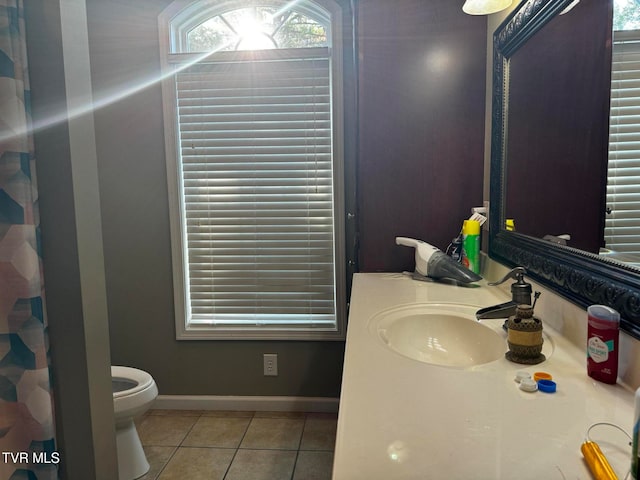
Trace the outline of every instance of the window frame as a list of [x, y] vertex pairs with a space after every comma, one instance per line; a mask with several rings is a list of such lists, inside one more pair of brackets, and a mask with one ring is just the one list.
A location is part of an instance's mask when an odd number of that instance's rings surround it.
[[[158, 17], [162, 79], [161, 83], [164, 125], [172, 259], [176, 340], [344, 340], [346, 335], [347, 300], [345, 220], [346, 197], [345, 192], [344, 90], [343, 71], [343, 13], [339, 5], [331, 0], [310, 0], [296, 4], [296, 10], [312, 15], [314, 5], [324, 9], [331, 15], [330, 40], [330, 59], [332, 137], [333, 189], [334, 202], [333, 221], [334, 245], [334, 269], [336, 322], [334, 330], [320, 329], [314, 327], [250, 326], [192, 325], [188, 318], [187, 277], [188, 253], [184, 228], [184, 204], [182, 194], [182, 179], [178, 135], [178, 120], [174, 62], [170, 61], [173, 46], [185, 47], [186, 35], [189, 29], [181, 28], [171, 28], [171, 24], [190, 14], [199, 20], [190, 22], [188, 27], [192, 28], [211, 17], [211, 8], [239, 7], [257, 3], [238, 0], [223, 0], [216, 2], [209, 0], [175, 0]], [[179, 53], [187, 60], [207, 56], [194, 53]]]

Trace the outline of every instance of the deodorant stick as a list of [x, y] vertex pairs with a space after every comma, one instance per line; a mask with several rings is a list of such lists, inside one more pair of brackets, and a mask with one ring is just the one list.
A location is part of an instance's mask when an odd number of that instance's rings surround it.
[[587, 308], [588, 318], [587, 351], [587, 367], [588, 375], [599, 381], [610, 384], [615, 384], [617, 380], [618, 362], [618, 343], [620, 316], [617, 311], [607, 306], [601, 305], [593, 305]]

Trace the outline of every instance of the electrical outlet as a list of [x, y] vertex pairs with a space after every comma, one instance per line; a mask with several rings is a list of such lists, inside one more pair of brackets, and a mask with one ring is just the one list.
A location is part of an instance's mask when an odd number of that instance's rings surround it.
[[482, 207], [474, 207], [470, 210], [472, 210], [472, 214], [480, 214], [486, 218], [486, 219], [482, 224], [482, 229], [486, 231], [490, 230], [489, 229], [489, 224], [488, 220], [489, 214], [489, 203], [488, 201], [484, 201]]
[[277, 354], [268, 354], [264, 353], [263, 356], [263, 368], [265, 376], [278, 376], [278, 361]]
[[483, 205], [486, 213], [482, 214], [487, 218], [487, 220], [483, 225], [483, 230], [488, 231], [489, 231], [489, 210], [490, 206], [489, 201], [484, 200], [486, 201], [483, 201]]

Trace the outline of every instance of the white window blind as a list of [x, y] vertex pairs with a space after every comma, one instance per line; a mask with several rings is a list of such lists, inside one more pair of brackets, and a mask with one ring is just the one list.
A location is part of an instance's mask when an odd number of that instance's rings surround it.
[[[177, 73], [176, 92], [184, 232], [188, 324], [197, 325], [241, 325], [336, 330], [336, 317], [333, 166], [332, 157], [330, 60], [328, 48], [301, 48], [297, 49], [218, 53]], [[174, 61], [180, 61], [180, 55], [174, 55]]]
[[632, 254], [640, 254], [640, 31], [615, 31], [613, 52], [609, 152], [608, 167], [607, 204], [609, 212], [606, 216], [605, 229], [605, 242], [608, 249], [623, 255]]

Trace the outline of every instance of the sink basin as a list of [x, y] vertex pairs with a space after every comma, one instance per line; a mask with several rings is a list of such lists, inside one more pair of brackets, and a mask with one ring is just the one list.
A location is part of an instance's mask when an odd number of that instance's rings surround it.
[[503, 357], [508, 348], [506, 341], [506, 333], [501, 329], [503, 321], [497, 320], [478, 322], [475, 318], [475, 313], [479, 307], [454, 304], [423, 304], [402, 306], [381, 312], [373, 317], [370, 322], [370, 328], [388, 348], [408, 358], [430, 364], [450, 367], [465, 368], [486, 364]]

